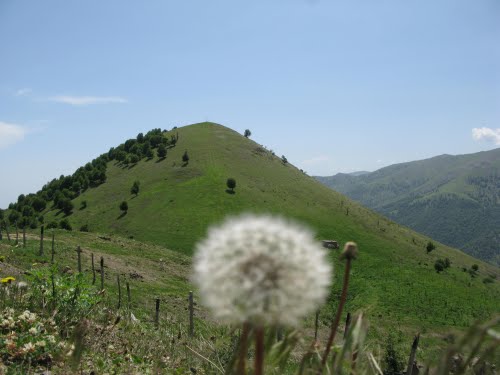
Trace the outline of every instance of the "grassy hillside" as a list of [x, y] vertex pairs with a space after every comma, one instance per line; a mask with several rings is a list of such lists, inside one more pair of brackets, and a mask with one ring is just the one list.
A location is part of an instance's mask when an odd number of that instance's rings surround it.
[[469, 254], [497, 265], [500, 265], [500, 148], [491, 151], [457, 156], [444, 155], [425, 160], [399, 164], [383, 168], [375, 172], [359, 176], [340, 174], [330, 177], [318, 177], [319, 181], [402, 224], [436, 239], [451, 246], [462, 249]]
[[[355, 264], [347, 310], [353, 312], [363, 309], [373, 324], [372, 338], [383, 341], [387, 327], [396, 327], [407, 333], [431, 329], [438, 334], [429, 335], [424, 345], [430, 348], [443, 344], [439, 335], [454, 329], [461, 330], [477, 319], [484, 319], [500, 310], [499, 270], [451, 248], [438, 244], [436, 250], [428, 255], [425, 250], [427, 238], [382, 217], [328, 188], [289, 164], [285, 164], [262, 146], [225, 127], [210, 123], [202, 123], [181, 128], [163, 135], [169, 137], [178, 132], [179, 138], [176, 146], [169, 149], [165, 159], [144, 159], [128, 167], [114, 160], [108, 163], [106, 170], [106, 182], [86, 190], [73, 201], [75, 208], [67, 218], [75, 230], [87, 224], [91, 232], [110, 233], [133, 239], [138, 244], [133, 251], [134, 256], [154, 261], [162, 254], [151, 251], [157, 246], [166, 247], [175, 251], [181, 260], [192, 254], [193, 245], [205, 234], [207, 227], [229, 214], [248, 211], [279, 213], [306, 223], [318, 233], [318, 239], [335, 239], [342, 243], [354, 239], [360, 247], [361, 255]], [[329, 302], [322, 310], [321, 319], [326, 324], [331, 320], [338, 302], [342, 266], [337, 260], [337, 253], [332, 250], [331, 259], [336, 269], [336, 279]], [[434, 269], [434, 261], [446, 257], [452, 261], [452, 267], [439, 275]], [[44, 211], [46, 223], [64, 218], [64, 212], [49, 208]], [[226, 179], [234, 177], [237, 183], [234, 195], [226, 191]], [[473, 278], [461, 268], [468, 269], [475, 263], [479, 264], [479, 275]], [[137, 198], [129, 192], [134, 181], [140, 181], [140, 191]], [[128, 202], [128, 214], [122, 215], [119, 206], [123, 199]], [[183, 165], [182, 156], [186, 150], [190, 158], [188, 165]], [[494, 282], [486, 284], [482, 282], [487, 276]], [[88, 202], [85, 209], [78, 209], [83, 201]], [[95, 247], [106, 249], [106, 241]], [[121, 252], [117, 257], [127, 256]]]

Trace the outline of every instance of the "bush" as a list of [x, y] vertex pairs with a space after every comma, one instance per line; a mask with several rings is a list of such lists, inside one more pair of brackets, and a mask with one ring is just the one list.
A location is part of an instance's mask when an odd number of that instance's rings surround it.
[[434, 267], [435, 269], [438, 273], [443, 271], [451, 266], [451, 262], [448, 258], [443, 259], [439, 259], [435, 261]]
[[158, 147], [157, 152], [157, 156], [160, 158], [165, 158], [167, 154], [167, 150], [164, 144], [160, 144]]
[[128, 211], [128, 203], [126, 201], [122, 201], [119, 207], [122, 212], [123, 210], [123, 213], [127, 213]]
[[444, 271], [445, 267], [444, 263], [442, 259], [437, 259], [434, 265], [434, 267], [437, 273]]
[[236, 180], [233, 178], [228, 178], [226, 184], [229, 189], [234, 192], [234, 188], [236, 187]]
[[288, 162], [287, 158], [283, 155], [282, 155], [281, 159], [283, 163], [283, 164], [287, 164]]
[[400, 374], [403, 372], [405, 365], [405, 358], [401, 348], [403, 339], [402, 334], [400, 331], [395, 332], [391, 331], [387, 337], [386, 346], [384, 357], [384, 365], [385, 369], [384, 374], [391, 375]]
[[189, 161], [189, 157], [187, 151], [188, 150], [186, 150], [183, 155], [182, 157], [182, 161], [187, 164]]
[[58, 225], [56, 221], [51, 221], [51, 222], [47, 224], [46, 228], [49, 229], [54, 229], [58, 228]]
[[59, 228], [62, 229], [70, 231], [72, 231], [72, 227], [69, 222], [68, 219], [62, 219], [59, 224]]
[[244, 135], [247, 139], [250, 135], [251, 137], [251, 131], [248, 129], [247, 128], [244, 132]]
[[89, 232], [89, 228], [88, 224], [86, 224], [82, 226], [81, 225], [80, 230], [82, 232]]
[[86, 208], [87, 208], [87, 201], [85, 200], [81, 202], [80, 209], [82, 210]]
[[138, 195], [140, 187], [140, 183], [139, 181], [135, 181], [132, 186], [131, 189], [131, 194], [134, 194], [136, 196]]
[[433, 252], [431, 251], [435, 250], [436, 246], [434, 245], [432, 241], [429, 241], [427, 244], [426, 248], [427, 252], [428, 253]]

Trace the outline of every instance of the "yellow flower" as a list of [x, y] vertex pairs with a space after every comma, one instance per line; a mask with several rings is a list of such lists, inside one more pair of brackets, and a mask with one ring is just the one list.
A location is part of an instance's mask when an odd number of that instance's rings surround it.
[[13, 281], [15, 281], [15, 278], [10, 276], [8, 277], [2, 278], [1, 281], [2, 284], [9, 284]]

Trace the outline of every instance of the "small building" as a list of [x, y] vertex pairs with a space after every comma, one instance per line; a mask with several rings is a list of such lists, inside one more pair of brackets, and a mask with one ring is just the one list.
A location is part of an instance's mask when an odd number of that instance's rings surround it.
[[323, 247], [330, 249], [339, 249], [340, 246], [339, 245], [338, 241], [332, 240], [322, 240], [322, 243]]

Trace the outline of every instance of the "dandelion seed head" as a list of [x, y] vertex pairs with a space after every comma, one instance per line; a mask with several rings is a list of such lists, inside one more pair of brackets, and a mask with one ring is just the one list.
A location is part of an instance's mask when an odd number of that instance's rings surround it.
[[283, 219], [269, 216], [245, 215], [227, 220], [221, 225], [210, 229], [206, 238], [197, 244], [194, 265], [194, 281], [198, 285], [203, 301], [213, 312], [216, 318], [228, 323], [235, 324], [246, 322], [256, 325], [273, 325], [296, 326], [302, 318], [316, 309], [325, 299], [331, 279], [332, 268], [326, 258], [326, 253], [319, 245], [310, 231], [301, 226]]

